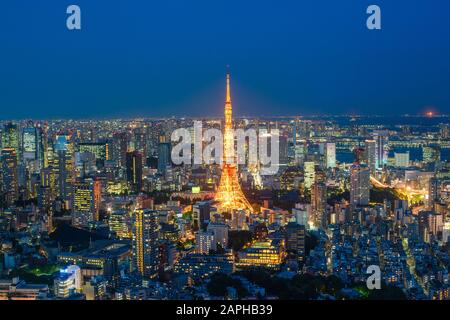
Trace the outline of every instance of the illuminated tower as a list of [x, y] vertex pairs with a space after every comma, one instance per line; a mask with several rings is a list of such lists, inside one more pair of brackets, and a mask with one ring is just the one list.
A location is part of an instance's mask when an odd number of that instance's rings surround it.
[[216, 194], [215, 199], [219, 204], [219, 208], [224, 211], [243, 210], [252, 210], [251, 205], [245, 197], [240, 187], [237, 174], [237, 170], [234, 152], [234, 139], [232, 117], [232, 108], [230, 90], [230, 76], [227, 72], [226, 85], [225, 119], [223, 138], [223, 160], [221, 180]]

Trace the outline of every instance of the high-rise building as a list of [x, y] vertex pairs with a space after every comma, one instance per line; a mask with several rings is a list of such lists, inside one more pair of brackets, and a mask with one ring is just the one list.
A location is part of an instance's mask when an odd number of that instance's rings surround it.
[[130, 185], [131, 189], [134, 193], [139, 193], [142, 191], [143, 159], [142, 153], [139, 151], [135, 151], [131, 152], [126, 152], [126, 164], [127, 180]]
[[198, 231], [196, 234], [196, 253], [203, 254], [209, 254], [210, 250], [214, 250], [213, 247], [214, 239], [214, 235], [212, 232], [208, 231]]
[[6, 148], [1, 151], [1, 174], [2, 180], [1, 190], [5, 195], [5, 199], [8, 206], [18, 199], [19, 194], [18, 189], [17, 163], [17, 157], [16, 152], [14, 148]]
[[408, 167], [409, 165], [409, 152], [401, 153], [394, 152], [395, 162], [395, 166], [398, 167]]
[[207, 232], [211, 232], [213, 235], [212, 250], [217, 250], [219, 245], [222, 249], [226, 249], [228, 245], [228, 236], [229, 226], [225, 224], [221, 223], [209, 223], [207, 227]]
[[136, 209], [133, 214], [133, 237], [132, 241], [133, 247], [133, 263], [134, 267], [139, 273], [145, 277], [152, 278], [156, 276], [158, 271], [158, 233], [159, 229], [158, 218], [158, 212], [154, 210], [144, 209]]
[[305, 161], [304, 164], [304, 183], [305, 189], [311, 189], [311, 187], [315, 180], [315, 163], [312, 161]]
[[117, 133], [114, 133], [113, 138], [113, 159], [116, 160], [119, 166], [124, 167], [126, 166], [126, 162], [128, 147], [128, 137], [126, 132], [121, 132]]
[[386, 163], [387, 165], [387, 158], [388, 154], [386, 148], [388, 141], [388, 139], [389, 135], [387, 130], [375, 130], [373, 133], [373, 138], [375, 141], [375, 146], [376, 164], [377, 168], [382, 168]]
[[439, 201], [440, 195], [440, 180], [435, 177], [429, 178], [428, 189], [427, 206], [429, 210], [433, 210], [435, 202]]
[[326, 198], [327, 190], [326, 185], [324, 182], [316, 180], [316, 181], [313, 185], [311, 191], [311, 206], [313, 218], [314, 225], [325, 230], [328, 224], [328, 220], [326, 208], [327, 202], [327, 196]]
[[58, 150], [56, 160], [54, 167], [57, 179], [57, 194], [65, 204], [65, 205], [69, 209], [71, 200], [72, 192], [72, 188], [74, 177], [74, 162], [72, 156], [68, 150]]
[[285, 236], [286, 234], [285, 242], [286, 250], [288, 257], [291, 256], [296, 259], [298, 263], [303, 263], [305, 258], [305, 226], [301, 225], [291, 222], [286, 225], [285, 230]]
[[287, 165], [289, 161], [288, 158], [288, 137], [285, 135], [280, 135], [279, 138], [279, 164], [283, 166]]
[[350, 169], [350, 204], [354, 206], [368, 205], [370, 197], [370, 171], [367, 165], [361, 164], [353, 164]]
[[107, 161], [105, 160], [110, 160], [110, 146], [108, 142], [86, 142], [82, 143], [78, 143], [78, 149], [80, 153], [88, 152], [93, 154], [94, 155], [96, 160]]
[[307, 204], [296, 204], [295, 208], [292, 209], [292, 213], [295, 219], [296, 223], [308, 227], [310, 218], [311, 209], [311, 205]]
[[39, 135], [40, 131], [34, 126], [32, 122], [29, 122], [27, 127], [23, 128], [22, 135], [22, 154], [24, 160], [37, 160], [39, 156], [40, 150], [40, 142]]
[[125, 209], [116, 209], [111, 211], [108, 221], [110, 231], [114, 232], [116, 236], [120, 239], [132, 239], [132, 229], [131, 218], [128, 211]]
[[366, 140], [365, 143], [365, 163], [368, 165], [371, 172], [373, 174], [375, 173], [377, 166], [376, 144], [375, 140]]
[[166, 142], [166, 140], [165, 136], [160, 136], [160, 141], [158, 145], [158, 173], [163, 174], [165, 174], [168, 167], [170, 166], [171, 162], [171, 144], [170, 142]]
[[74, 226], [85, 227], [91, 222], [99, 220], [99, 210], [101, 198], [101, 186], [100, 181], [91, 179], [87, 179], [83, 181], [76, 182], [73, 187], [72, 216], [72, 223]]
[[209, 222], [210, 221], [210, 217], [211, 207], [209, 203], [210, 202], [203, 201], [201, 202], [197, 202], [197, 203], [193, 205], [193, 221], [194, 229], [198, 229], [202, 227], [204, 224]]
[[326, 168], [335, 168], [336, 166], [336, 147], [335, 143], [331, 143], [330, 142], [326, 143], [325, 153], [326, 161]]
[[13, 149], [15, 150], [17, 159], [19, 160], [19, 154], [20, 150], [19, 148], [20, 144], [20, 140], [18, 126], [10, 122], [6, 124], [5, 123], [4, 128], [2, 134], [2, 148], [5, 149]]

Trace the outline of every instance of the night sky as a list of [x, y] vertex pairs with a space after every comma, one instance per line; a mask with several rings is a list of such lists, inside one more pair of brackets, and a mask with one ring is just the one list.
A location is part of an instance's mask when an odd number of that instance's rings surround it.
[[[431, 108], [441, 113], [450, 114], [450, 0], [306, 0], [272, 0], [126, 0], [43, 0], [37, 1], [11, 0], [1, 2], [0, 11], [0, 118], [90, 118], [150, 116], [217, 116], [223, 113], [226, 64], [231, 68], [233, 106], [237, 115], [297, 115], [327, 113], [389, 114], [418, 113]], [[82, 13], [82, 31], [69, 31], [66, 27], [66, 7], [71, 4], [80, 5]], [[366, 29], [366, 7], [371, 4], [380, 5], [382, 12], [382, 31], [373, 31]]]

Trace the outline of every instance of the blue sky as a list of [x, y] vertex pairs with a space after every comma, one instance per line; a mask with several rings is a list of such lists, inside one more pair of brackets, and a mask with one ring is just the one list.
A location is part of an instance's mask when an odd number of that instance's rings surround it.
[[[0, 118], [92, 118], [148, 116], [215, 116], [222, 115], [226, 65], [231, 67], [234, 110], [239, 115], [294, 115], [327, 113], [396, 114], [421, 112], [431, 107], [442, 113], [450, 113], [450, 0], [370, 0], [317, 0], [313, 1], [223, 0], [120, 1], [112, 0], [47, 0], [35, 1], [15, 0], [2, 3], [0, 21]], [[82, 31], [69, 31], [66, 27], [66, 7], [71, 4], [80, 5], [82, 13]], [[382, 31], [371, 31], [366, 28], [366, 7], [371, 4], [380, 5], [382, 12]]]

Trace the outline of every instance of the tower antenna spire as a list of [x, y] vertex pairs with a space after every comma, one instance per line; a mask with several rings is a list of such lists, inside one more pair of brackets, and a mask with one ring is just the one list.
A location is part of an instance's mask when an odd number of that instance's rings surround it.
[[230, 67], [231, 66], [227, 65], [226, 82], [226, 101], [227, 103], [231, 103], [230, 83]]

